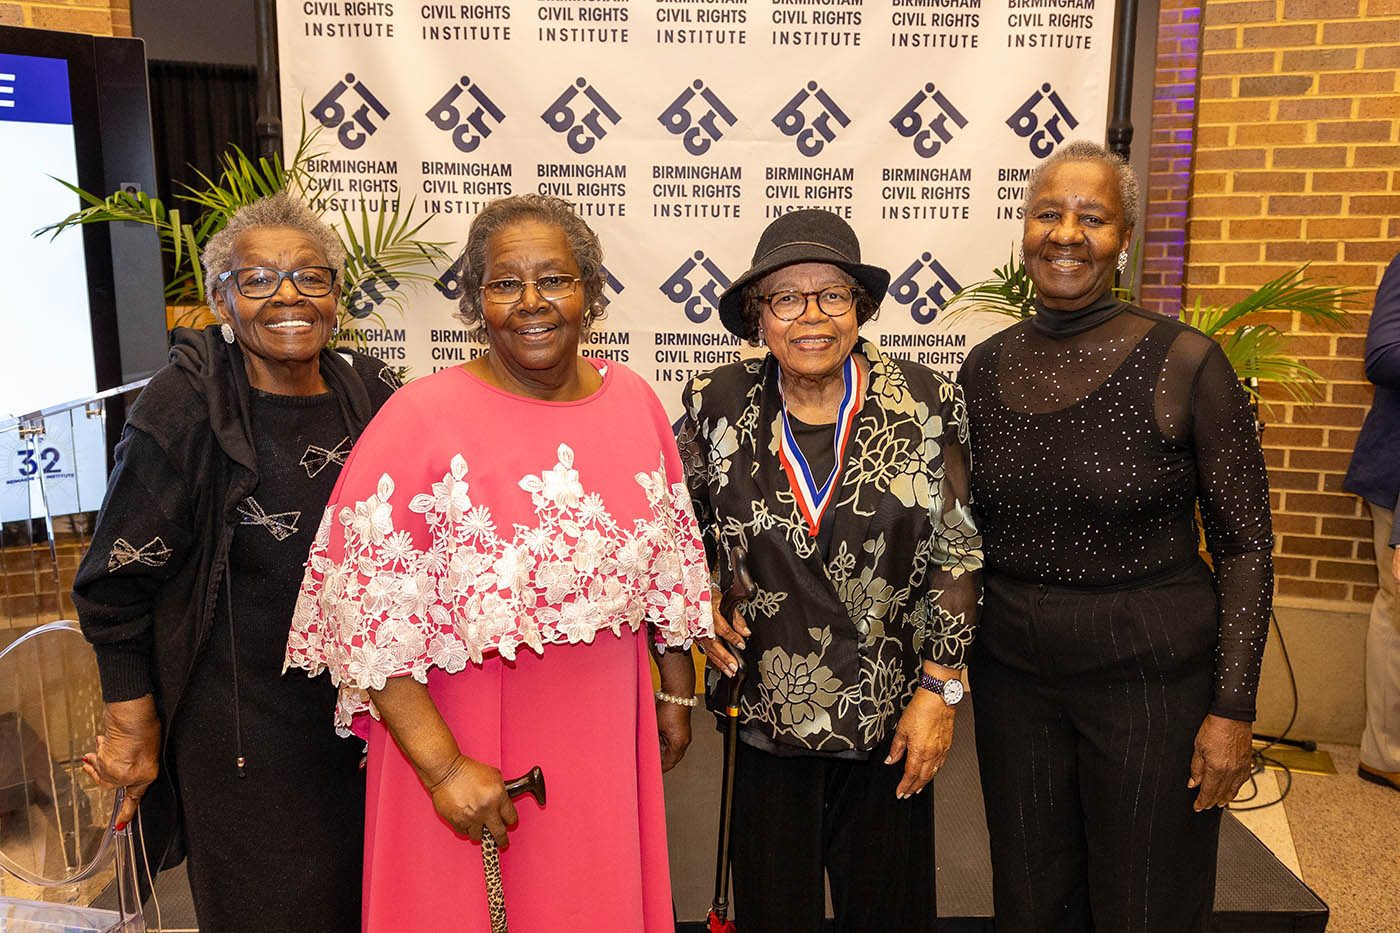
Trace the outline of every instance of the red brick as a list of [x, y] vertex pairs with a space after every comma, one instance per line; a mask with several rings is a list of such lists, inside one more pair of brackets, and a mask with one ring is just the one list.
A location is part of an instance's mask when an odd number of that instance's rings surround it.
[[1391, 142], [1394, 137], [1394, 125], [1387, 121], [1357, 121], [1322, 122], [1316, 123], [1316, 139], [1320, 142]]
[[[1276, 48], [1294, 46], [1312, 46], [1317, 43], [1318, 25], [1311, 23], [1277, 25], [1251, 26], [1243, 28], [1242, 47], [1247, 49]], [[1286, 91], [1285, 93], [1302, 93], [1299, 91]]]
[[1192, 219], [1187, 221], [1187, 235], [1188, 241], [1208, 240], [1219, 239], [1222, 233], [1223, 221], [1215, 219]]
[[1309, 535], [1316, 534], [1319, 521], [1323, 521], [1316, 516], [1285, 513], [1280, 512], [1272, 516], [1273, 529], [1276, 535], [1287, 533], [1299, 533]]
[[[1302, 240], [1298, 241], [1270, 242], [1265, 245], [1265, 259], [1270, 262], [1289, 262], [1296, 263], [1316, 261], [1337, 261], [1340, 244], [1335, 242]], [[1295, 349], [1294, 352], [1302, 352]]]
[[1342, 200], [1341, 196], [1313, 195], [1292, 196], [1288, 195], [1276, 195], [1268, 198], [1268, 213], [1272, 215], [1293, 215], [1334, 216], [1342, 212]]
[[1358, 50], [1353, 48], [1316, 49], [1285, 51], [1281, 53], [1280, 71], [1287, 72], [1337, 71], [1356, 68], [1358, 63]]
[[1196, 153], [1195, 165], [1197, 172], [1210, 170], [1266, 168], [1268, 149], [1219, 149]]
[[1363, 67], [1367, 69], [1388, 68], [1400, 67], [1400, 46], [1377, 46], [1363, 49]]
[[[1308, 577], [1312, 576], [1312, 560], [1305, 558], [1282, 556], [1275, 556], [1273, 560], [1276, 576]], [[1277, 515], [1274, 523], [1277, 525]]]
[[1320, 557], [1352, 557], [1353, 545], [1351, 539], [1309, 537], [1283, 535], [1281, 543], [1282, 553]]
[[[1206, 242], [1191, 245], [1191, 261], [1207, 263], [1257, 262], [1260, 260], [1261, 244], [1244, 242]], [[1327, 258], [1335, 258], [1335, 252]]]
[[1381, 94], [1394, 92], [1396, 71], [1386, 71], [1366, 71], [1324, 74], [1320, 76], [1318, 83], [1319, 94]]
[[1345, 584], [1335, 583], [1326, 583], [1313, 580], [1302, 580], [1285, 577], [1281, 577], [1276, 584], [1276, 589], [1279, 595], [1337, 601], [1345, 599], [1349, 588]]
[[1277, 116], [1279, 120], [1314, 120], [1351, 118], [1353, 109], [1353, 100], [1349, 98], [1304, 98], [1278, 100]]
[[1343, 474], [1337, 473], [1324, 473], [1322, 476], [1322, 489], [1326, 492], [1344, 492], [1343, 485]]
[[1367, 167], [1376, 166], [1389, 168], [1400, 164], [1400, 146], [1356, 146], [1354, 152], [1354, 159], [1353, 164], [1358, 167]]
[[1391, 119], [1400, 117], [1400, 100], [1392, 95], [1359, 98], [1356, 116], [1362, 119], [1389, 118]]
[[1306, 146], [1294, 148], [1275, 148], [1272, 152], [1272, 167], [1277, 168], [1304, 168], [1309, 169], [1347, 167], [1347, 148], [1343, 147]]
[[[1261, 145], [1295, 145], [1307, 141], [1307, 131], [1311, 124], [1299, 122], [1283, 123], [1246, 124], [1235, 128], [1235, 142], [1241, 146]], [[1326, 140], [1330, 141], [1351, 141], [1349, 140]]]
[[[1190, 93], [1184, 93], [1171, 95], [1180, 103], [1186, 104], [1186, 113], [1193, 111], [1196, 99], [1212, 99], [1231, 98], [1236, 95], [1236, 78], [1227, 76], [1204, 78], [1196, 86], [1188, 85], [1182, 86], [1190, 89]], [[1154, 99], [1160, 99], [1167, 96], [1163, 87], [1159, 84], [1154, 93]]]
[[[1227, 126], [1201, 126], [1196, 129], [1195, 134], [1196, 150], [1215, 148], [1221, 148], [1231, 145], [1230, 134], [1231, 128]], [[1189, 159], [1185, 166], [1189, 168]]]
[[[1207, 50], [1232, 50], [1238, 48], [1240, 31], [1238, 26], [1222, 26], [1203, 30], [1200, 40], [1200, 48]], [[1162, 50], [1162, 42], [1159, 37], [1159, 55]]]
[[1351, 599], [1355, 602], [1370, 604], [1375, 599], [1379, 587], [1356, 584], [1351, 587], [1352, 595]]
[[[1193, 197], [1190, 202], [1190, 212], [1193, 217], [1227, 217], [1245, 214], [1258, 214], [1262, 205], [1261, 199], [1253, 197]], [[1338, 207], [1340, 207], [1340, 197], [1338, 200]]]
[[1379, 242], [1349, 242], [1344, 244], [1346, 262], [1367, 262], [1388, 263], [1397, 253], [1397, 244], [1387, 241]]
[[1216, 266], [1210, 266], [1190, 265], [1185, 268], [1183, 280], [1188, 285], [1213, 285], [1220, 283], [1220, 268]]
[[1322, 518], [1322, 534], [1332, 536], [1365, 539], [1372, 538], [1371, 523], [1369, 519], [1361, 518]]
[[1276, 4], [1271, 0], [1246, 0], [1246, 2], [1217, 2], [1206, 4], [1203, 13], [1202, 22], [1206, 27], [1232, 23], [1260, 23], [1273, 21], [1276, 16]]
[[[1225, 194], [1227, 177], [1225, 172], [1209, 172], [1207, 173], [1196, 173], [1191, 179], [1191, 191], [1196, 194]], [[1166, 202], [1185, 200], [1186, 194], [1184, 182], [1180, 189], [1149, 187], [1147, 194], [1147, 203], [1160, 205]]]
[[1285, 0], [1283, 18], [1287, 20], [1319, 19], [1332, 20], [1358, 17], [1360, 9], [1360, 0]]
[[65, 8], [30, 6], [30, 26], [35, 28], [84, 33], [94, 35], [112, 35], [110, 14], [105, 11], [82, 11]]
[[1370, 563], [1355, 563], [1325, 560], [1318, 560], [1315, 574], [1317, 578], [1325, 580], [1340, 580], [1361, 583], [1366, 583], [1376, 580], [1376, 567]]
[[1372, 541], [1364, 540], [1356, 541], [1356, 549], [1355, 558], [1366, 560], [1369, 567], [1374, 564], [1375, 553]]
[[1308, 218], [1305, 223], [1305, 235], [1311, 239], [1337, 239], [1341, 240], [1377, 238], [1381, 235], [1382, 221], [1377, 218], [1365, 218], [1346, 217], [1342, 218]]
[[1224, 277], [1223, 284], [1246, 285], [1261, 285], [1274, 279], [1290, 269], [1288, 265], [1229, 265], [1224, 268]]
[[[1385, 20], [1369, 18], [1358, 22], [1323, 22], [1322, 44], [1327, 45], [1360, 44], [1370, 44], [1400, 40], [1400, 20]], [[1374, 11], [1368, 9], [1368, 14], [1374, 17]]]
[[1287, 463], [1291, 469], [1307, 469], [1340, 472], [1345, 472], [1349, 464], [1350, 454], [1339, 451], [1295, 449], [1288, 451]]
[[1201, 73], [1205, 76], [1211, 76], [1271, 73], [1275, 71], [1275, 58], [1277, 53], [1270, 51], [1249, 51], [1247, 52], [1204, 52], [1201, 57]]
[[1283, 192], [1300, 192], [1306, 189], [1307, 177], [1303, 172], [1275, 172], [1236, 172], [1233, 177], [1233, 188], [1236, 193], [1245, 192], [1262, 192], [1266, 193]]
[[1270, 100], [1253, 100], [1221, 101], [1201, 101], [1197, 107], [1197, 125], [1218, 124], [1258, 123], [1270, 120]]
[[1312, 190], [1316, 192], [1378, 192], [1387, 190], [1389, 179], [1388, 173], [1383, 171], [1346, 171], [1342, 172], [1316, 172], [1312, 174]]
[[1376, 215], [1393, 217], [1400, 213], [1400, 195], [1355, 195], [1349, 198], [1349, 210], [1350, 214], [1367, 215]]
[[24, 8], [16, 3], [0, 3], [0, 25], [20, 26], [24, 26]]
[[[1359, 431], [1350, 429], [1329, 429], [1326, 445], [1327, 449], [1336, 449], [1353, 450], [1359, 435]], [[1312, 368], [1316, 370], [1319, 368], [1314, 364]], [[1357, 514], [1361, 514], [1358, 507]]]
[[1350, 496], [1327, 493], [1307, 493], [1289, 491], [1285, 497], [1285, 506], [1289, 511], [1348, 517], [1354, 517], [1358, 510], [1357, 500]]
[[[1319, 478], [1316, 472], [1280, 470], [1270, 469], [1268, 473], [1270, 488], [1280, 490], [1297, 490], [1307, 492], [1314, 492], [1319, 490]], [[1346, 554], [1351, 554], [1349, 549]]]

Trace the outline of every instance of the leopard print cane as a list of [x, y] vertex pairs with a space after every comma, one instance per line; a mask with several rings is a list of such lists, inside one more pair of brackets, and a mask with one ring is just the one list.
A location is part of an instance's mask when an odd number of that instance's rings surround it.
[[508, 933], [507, 915], [499, 861], [498, 847], [493, 835], [487, 830], [482, 836], [482, 849], [483, 867], [492, 933]]

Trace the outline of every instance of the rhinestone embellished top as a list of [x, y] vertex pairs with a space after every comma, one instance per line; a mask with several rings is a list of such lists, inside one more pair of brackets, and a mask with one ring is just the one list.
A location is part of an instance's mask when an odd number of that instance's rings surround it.
[[1082, 587], [1119, 586], [1163, 576], [1197, 559], [1200, 537], [1195, 511], [1199, 511], [1216, 577], [1220, 622], [1213, 713], [1251, 720], [1272, 600], [1272, 536], [1267, 475], [1247, 395], [1216, 342], [1173, 319], [1124, 304], [1121, 311], [1086, 332], [1055, 339], [1024, 321], [986, 340], [970, 353], [962, 368], [971, 425], [973, 499], [983, 532], [986, 570], [1029, 582]]

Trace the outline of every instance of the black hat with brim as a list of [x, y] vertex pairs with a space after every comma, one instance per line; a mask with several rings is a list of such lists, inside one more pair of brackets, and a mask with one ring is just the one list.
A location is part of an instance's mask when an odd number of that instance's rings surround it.
[[854, 231], [844, 219], [829, 211], [818, 209], [804, 209], [785, 214], [771, 222], [761, 236], [749, 269], [735, 280], [721, 295], [718, 309], [722, 324], [732, 334], [743, 337], [742, 304], [744, 288], [749, 284], [782, 267], [798, 263], [817, 262], [834, 265], [851, 275], [878, 307], [885, 296], [890, 278], [889, 272], [883, 268], [861, 263], [860, 245]]

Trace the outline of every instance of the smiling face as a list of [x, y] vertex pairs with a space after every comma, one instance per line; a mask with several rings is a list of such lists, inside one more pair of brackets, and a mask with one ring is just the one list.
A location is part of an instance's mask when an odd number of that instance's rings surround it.
[[[805, 310], [794, 320], [784, 321], [775, 316], [765, 302], [762, 306], [760, 320], [765, 342], [785, 375], [817, 380], [838, 376], [858, 337], [858, 313], [855, 307], [835, 319], [821, 311], [814, 296], [808, 299]], [[830, 285], [855, 285], [855, 280], [841, 269], [831, 264], [810, 262], [785, 266], [764, 277], [758, 285], [761, 296], [788, 289], [814, 293]]]
[[[326, 296], [309, 298], [299, 293], [289, 278], [283, 279], [274, 295], [256, 300], [241, 296], [231, 275], [215, 292], [215, 311], [221, 322], [231, 325], [245, 356], [252, 386], [280, 394], [301, 394], [296, 388], [310, 373], [318, 371], [317, 356], [334, 332], [340, 291], [339, 281]], [[246, 231], [235, 237], [230, 260], [234, 269], [259, 266], [288, 272], [308, 266], [331, 265], [319, 243], [298, 229], [283, 227], [263, 227]]]
[[[493, 302], [482, 296], [482, 311], [491, 352], [510, 377], [523, 384], [548, 386], [557, 379], [560, 386], [576, 375], [579, 343], [585, 315], [585, 287], [580, 281], [571, 295], [550, 302], [542, 298], [534, 284], [526, 285], [520, 298], [512, 302]], [[483, 283], [510, 278], [532, 283], [550, 275], [579, 277], [580, 271], [564, 232], [558, 225], [527, 217], [493, 234], [487, 241]]]
[[1132, 230], [1124, 225], [1123, 207], [1113, 166], [1101, 161], [1065, 161], [1048, 168], [1025, 216], [1022, 242], [1026, 270], [1046, 308], [1074, 311], [1093, 303], [1111, 287], [1119, 253], [1128, 246]]

